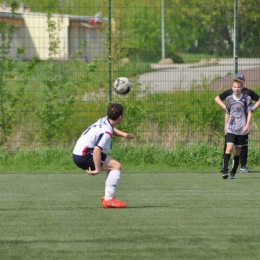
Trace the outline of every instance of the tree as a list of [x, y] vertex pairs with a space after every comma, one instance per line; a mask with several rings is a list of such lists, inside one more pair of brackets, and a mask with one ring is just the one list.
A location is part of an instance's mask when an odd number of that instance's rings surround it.
[[[14, 126], [18, 123], [23, 126], [23, 121], [28, 110], [27, 110], [29, 101], [25, 94], [25, 87], [27, 84], [30, 76], [36, 63], [37, 59], [35, 56], [23, 69], [20, 69], [17, 74], [16, 67], [16, 63], [11, 56], [11, 50], [15, 27], [16, 26], [8, 24], [4, 20], [0, 22], [0, 127], [1, 131], [0, 138], [0, 146], [6, 143], [13, 130]], [[12, 79], [15, 77], [19, 78], [20, 82], [19, 87], [15, 88], [12, 84]], [[26, 51], [21, 45], [17, 50], [17, 59]], [[12, 9], [13, 19], [15, 16], [15, 11], [18, 7], [17, 2], [15, 1], [11, 5]]]
[[[205, 0], [188, 0], [184, 2], [177, 0], [165, 0], [167, 3], [166, 10], [169, 11], [170, 9], [174, 10], [175, 15], [169, 16], [172, 27], [168, 27], [170, 37], [174, 42], [175, 48], [179, 49], [194, 50], [194, 41], [198, 39], [198, 52], [232, 55], [234, 41], [233, 37], [234, 33], [234, 1], [228, 1], [221, 0], [213, 2], [209, 2]], [[239, 55], [244, 56], [252, 56], [256, 53], [258, 53], [258, 45], [260, 33], [259, 5], [257, 6], [255, 1], [251, 0], [239, 0], [238, 41]]]
[[[166, 51], [194, 51], [194, 42], [198, 40], [198, 46], [197, 51], [205, 53], [213, 53], [221, 55], [225, 54], [232, 55], [233, 47], [234, 9], [234, 1], [229, 1], [221, 0], [217, 1], [197, 0], [164, 0], [165, 12], [165, 39]], [[147, 57], [149, 55], [154, 55], [154, 52], [160, 53], [161, 45], [161, 0], [111, 0], [112, 19], [115, 19], [117, 31], [116, 44], [117, 54], [121, 53], [125, 54], [125, 49], [130, 50], [130, 54], [135, 54], [136, 52]], [[239, 36], [238, 40], [239, 54], [243, 56], [254, 56], [259, 53], [260, 22], [259, 11], [259, 1], [249, 0], [239, 0], [239, 25], [238, 32]], [[47, 12], [77, 15], [93, 15], [98, 12], [102, 12], [104, 17], [108, 17], [108, 1], [100, 0], [43, 0], [37, 2], [33, 0], [27, 0], [26, 4], [30, 6], [33, 12]], [[6, 0], [5, 2], [9, 3], [13, 0]]]
[[42, 80], [45, 86], [44, 91], [44, 95], [43, 99], [44, 103], [44, 109], [36, 111], [36, 115], [39, 117], [42, 131], [42, 137], [45, 142], [46, 140], [48, 145], [51, 145], [53, 141], [61, 140], [64, 127], [68, 119], [73, 113], [72, 106], [74, 102], [74, 96], [71, 94], [65, 91], [68, 80], [68, 63], [64, 61], [59, 60], [59, 45], [60, 41], [58, 35], [59, 29], [60, 31], [59, 22], [53, 21], [51, 13], [47, 13], [47, 29], [49, 36], [49, 57], [48, 59], [49, 63], [46, 70], [46, 77]]

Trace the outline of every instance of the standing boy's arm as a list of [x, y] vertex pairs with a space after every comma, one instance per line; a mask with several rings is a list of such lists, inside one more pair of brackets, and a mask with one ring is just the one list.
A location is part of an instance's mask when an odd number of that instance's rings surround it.
[[260, 105], [260, 97], [259, 99], [254, 105], [253, 111], [257, 110]]
[[247, 115], [247, 122], [245, 126], [246, 127], [244, 127], [242, 132], [245, 133], [249, 130], [250, 122], [251, 124], [252, 115], [252, 111], [249, 111]]
[[226, 105], [224, 103], [219, 97], [218, 95], [215, 99], [215, 101], [218, 105], [224, 109], [226, 109]]

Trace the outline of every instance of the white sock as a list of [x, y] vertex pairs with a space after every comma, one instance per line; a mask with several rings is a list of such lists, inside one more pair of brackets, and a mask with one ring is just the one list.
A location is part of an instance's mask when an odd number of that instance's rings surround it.
[[117, 186], [120, 179], [120, 177], [121, 171], [119, 170], [110, 170], [112, 171], [108, 171], [106, 178], [105, 185], [105, 200], [109, 200], [113, 198], [114, 196], [115, 191]]

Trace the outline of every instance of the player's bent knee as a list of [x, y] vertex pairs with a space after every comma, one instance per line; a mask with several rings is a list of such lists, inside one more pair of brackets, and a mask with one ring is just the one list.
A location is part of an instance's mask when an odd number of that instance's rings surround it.
[[121, 163], [114, 159], [108, 156], [107, 157], [102, 167], [102, 170], [121, 170], [122, 168], [122, 167]]
[[121, 163], [120, 163], [116, 161], [115, 166], [114, 166], [116, 170], [122, 170], [122, 166]]
[[122, 167], [121, 163], [115, 160], [113, 160], [113, 161], [110, 165], [111, 169], [116, 170], [121, 170], [122, 168]]

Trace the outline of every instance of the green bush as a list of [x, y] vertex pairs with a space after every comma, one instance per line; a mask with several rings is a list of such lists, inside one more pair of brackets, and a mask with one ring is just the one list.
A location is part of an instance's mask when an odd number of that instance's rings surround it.
[[[123, 171], [132, 171], [136, 172], [141, 171], [149, 172], [164, 171], [177, 172], [181, 171], [196, 172], [218, 172], [220, 167], [220, 163], [222, 159], [223, 147], [221, 146], [210, 145], [206, 142], [193, 142], [188, 145], [184, 142], [171, 149], [158, 145], [144, 145], [136, 147], [131, 145], [131, 140], [125, 145], [120, 145], [114, 142], [110, 151], [109, 155], [122, 163]], [[82, 170], [76, 167], [72, 159], [72, 155], [73, 143], [69, 149], [57, 148], [33, 149], [19, 150], [15, 152], [9, 152], [2, 149], [0, 152], [0, 173], [14, 173], [28, 172], [39, 173], [50, 172], [54, 173], [57, 172], [61, 173], [68, 172], [82, 172]], [[251, 142], [249, 149], [249, 153], [248, 164], [251, 170], [259, 168], [260, 152], [258, 146]]]

